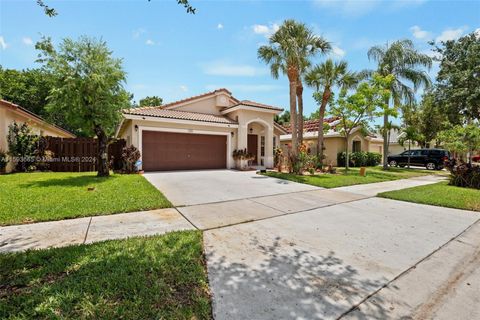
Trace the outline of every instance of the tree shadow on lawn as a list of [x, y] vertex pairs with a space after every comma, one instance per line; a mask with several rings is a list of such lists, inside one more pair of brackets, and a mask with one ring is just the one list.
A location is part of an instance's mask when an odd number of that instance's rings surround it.
[[0, 254], [0, 318], [36, 318], [49, 319], [53, 318], [126, 319], [147, 319], [160, 318], [171, 319], [190, 318], [203, 319], [210, 318], [211, 312], [209, 298], [203, 266], [200, 235], [183, 237], [178, 233], [167, 234], [165, 239], [150, 240], [157, 237], [137, 238], [109, 241], [92, 244], [13, 254]]
[[82, 187], [98, 185], [107, 181], [112, 182], [111, 181], [119, 178], [115, 175], [111, 175], [108, 177], [99, 177], [92, 175], [73, 176], [61, 178], [53, 178], [42, 180], [33, 181], [19, 185], [24, 188], [37, 187]]
[[[332, 252], [324, 256], [315, 255], [305, 250], [295, 248], [295, 244], [286, 242], [278, 236], [270, 246], [261, 245], [255, 237], [251, 244], [254, 248], [249, 254], [256, 258], [259, 254], [263, 257], [247, 263], [229, 263], [224, 256], [217, 257], [214, 251], [207, 253], [209, 279], [213, 296], [214, 316], [221, 319], [336, 319], [346, 313], [355, 305], [389, 281], [383, 277], [372, 280], [362, 277], [354, 267], [346, 264]], [[388, 319], [389, 310], [386, 306], [388, 302], [376, 297], [364, 302], [361, 307], [356, 309], [355, 319]], [[368, 306], [365, 314], [361, 309]], [[241, 260], [250, 260], [249, 256]]]

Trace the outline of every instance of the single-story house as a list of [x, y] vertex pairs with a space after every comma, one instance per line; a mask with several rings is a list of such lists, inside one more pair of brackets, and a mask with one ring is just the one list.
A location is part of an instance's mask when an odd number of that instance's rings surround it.
[[245, 150], [254, 155], [253, 165], [263, 166], [269, 168], [273, 167], [273, 160], [274, 148], [280, 145], [280, 135], [287, 133], [284, 128], [274, 122], [274, 116], [281, 113], [284, 109], [247, 100], [237, 100], [228, 89], [223, 88], [160, 106], [154, 106], [126, 109], [122, 111], [123, 118], [116, 132], [116, 137], [125, 139], [128, 145], [132, 145], [139, 149], [141, 156], [141, 169], [148, 171], [234, 168], [236, 164], [232, 156], [234, 150]]
[[[324, 153], [326, 164], [331, 164], [337, 167], [337, 154], [346, 150], [346, 146], [345, 139], [341, 133], [337, 130], [337, 126], [340, 122], [339, 118], [332, 117], [324, 119], [324, 122], [328, 124], [330, 128], [324, 135], [324, 144], [325, 148]], [[359, 129], [353, 129], [349, 142], [348, 149], [351, 152], [363, 151], [383, 154], [383, 138], [376, 135], [371, 135], [363, 136]], [[304, 122], [304, 129], [303, 142], [306, 146], [310, 154], [316, 154], [317, 146], [319, 120], [309, 120]], [[291, 145], [291, 129], [289, 126], [285, 126], [286, 134], [280, 136], [281, 146], [285, 154]]]
[[[27, 123], [35, 135], [36, 133], [37, 135], [70, 138], [76, 137], [72, 133], [58, 126], [49, 123], [39, 116], [24, 108], [18, 105], [2, 99], [0, 102], [0, 150], [7, 151], [8, 147], [7, 139], [9, 127], [13, 122], [22, 123]], [[13, 165], [10, 161], [7, 165], [6, 172], [9, 172], [13, 169]]]

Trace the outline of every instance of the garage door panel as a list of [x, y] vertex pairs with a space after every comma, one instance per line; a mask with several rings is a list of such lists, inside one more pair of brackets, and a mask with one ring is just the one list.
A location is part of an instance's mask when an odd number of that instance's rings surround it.
[[200, 169], [217, 169], [226, 168], [227, 139], [225, 135], [209, 135], [178, 133], [147, 131], [143, 131], [142, 142], [142, 150], [143, 170], [148, 171], [177, 170]]

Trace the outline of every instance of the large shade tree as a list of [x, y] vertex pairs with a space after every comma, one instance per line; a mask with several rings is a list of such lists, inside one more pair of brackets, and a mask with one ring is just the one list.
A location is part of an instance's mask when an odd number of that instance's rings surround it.
[[383, 76], [393, 75], [394, 79], [391, 83], [390, 90], [391, 94], [382, 111], [384, 126], [382, 132], [384, 140], [383, 151], [383, 168], [388, 169], [387, 159], [388, 153], [388, 131], [385, 125], [389, 123], [389, 117], [397, 115], [398, 110], [402, 104], [409, 105], [415, 102], [415, 93], [419, 87], [429, 87], [431, 82], [429, 77], [425, 69], [430, 69], [432, 64], [432, 58], [416, 50], [411, 40], [398, 40], [391, 43], [372, 47], [368, 52], [368, 58], [377, 62], [377, 68], [375, 72]]
[[156, 96], [147, 96], [139, 101], [139, 107], [154, 106], [158, 106], [162, 105], [163, 101], [164, 100], [160, 97]]
[[440, 69], [437, 76], [437, 83], [435, 93], [435, 102], [442, 110], [447, 115], [450, 122], [457, 124], [468, 123], [475, 119], [480, 121], [480, 32], [476, 31], [459, 39], [443, 42], [434, 50], [440, 54]]
[[311, 68], [305, 76], [305, 81], [308, 86], [313, 87], [315, 91], [313, 95], [319, 107], [318, 112], [319, 125], [318, 127], [317, 154], [319, 161], [323, 161], [324, 156], [324, 120], [326, 108], [332, 96], [332, 92], [336, 87], [342, 89], [349, 89], [355, 86], [358, 82], [358, 77], [356, 73], [349, 71], [347, 62], [343, 61], [335, 62], [329, 58], [328, 60]]
[[63, 114], [66, 120], [71, 126], [88, 135], [97, 137], [99, 147], [97, 159], [98, 176], [109, 176], [107, 151], [108, 139], [113, 134], [120, 117], [120, 110], [130, 106], [130, 96], [123, 87], [126, 77], [122, 67], [122, 60], [113, 57], [105, 42], [84, 36], [77, 41], [69, 39], [64, 39], [56, 50], [49, 38], [44, 39], [35, 46], [40, 50], [39, 60], [50, 73], [54, 75], [56, 80], [55, 87], [51, 90], [47, 108], [51, 111]]
[[[303, 74], [310, 64], [310, 59], [319, 52], [327, 52], [331, 46], [324, 38], [316, 35], [305, 24], [292, 20], [286, 20], [279, 28], [269, 39], [269, 44], [261, 46], [258, 50], [258, 57], [270, 66], [272, 76], [277, 79], [281, 73], [288, 77], [289, 85], [289, 90], [290, 122], [292, 134], [292, 150], [294, 157], [296, 157], [303, 132], [303, 88], [301, 79]], [[297, 113], [297, 101], [299, 106]]]

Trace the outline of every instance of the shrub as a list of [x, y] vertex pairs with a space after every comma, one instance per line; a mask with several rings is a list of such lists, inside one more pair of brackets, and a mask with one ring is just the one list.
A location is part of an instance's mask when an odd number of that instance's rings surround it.
[[480, 166], [476, 165], [471, 165], [466, 163], [462, 161], [454, 161], [456, 160], [446, 163], [446, 168], [450, 171], [449, 184], [454, 186], [470, 188], [480, 189]]
[[141, 155], [138, 149], [132, 145], [129, 147], [123, 147], [121, 157], [122, 161], [123, 173], [134, 173], [138, 172], [138, 169], [136, 165], [137, 161], [140, 159]]
[[[381, 154], [372, 152], [365, 152], [355, 152], [349, 153], [349, 167], [374, 166], [380, 164], [381, 160]], [[337, 154], [337, 162], [338, 166], [345, 166], [345, 156], [346, 158], [345, 152], [341, 152]]]
[[232, 156], [234, 160], [248, 160], [248, 161], [256, 159], [254, 158], [256, 157], [252, 154], [247, 152], [247, 149], [239, 149], [233, 151]]
[[13, 122], [9, 127], [7, 139], [8, 145], [9, 153], [13, 158], [16, 170], [26, 172], [26, 171], [35, 170], [35, 164], [38, 156], [44, 156], [39, 154], [39, 146], [40, 136], [33, 134], [26, 122], [20, 125], [15, 122]]
[[0, 172], [3, 172], [6, 167], [6, 166], [8, 162], [7, 153], [4, 151], [0, 149]]

